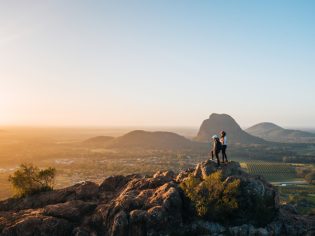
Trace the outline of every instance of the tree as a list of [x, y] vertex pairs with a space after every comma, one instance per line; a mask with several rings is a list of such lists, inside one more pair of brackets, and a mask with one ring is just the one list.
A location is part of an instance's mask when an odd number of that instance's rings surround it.
[[56, 173], [56, 169], [51, 167], [42, 170], [32, 164], [21, 164], [19, 168], [11, 175], [9, 176], [9, 180], [12, 184], [15, 190], [16, 190], [17, 196], [24, 196], [33, 194], [39, 192], [45, 191], [52, 190]]
[[305, 179], [308, 183], [313, 184], [315, 184], [315, 171], [311, 171], [311, 172], [306, 175], [305, 174]]

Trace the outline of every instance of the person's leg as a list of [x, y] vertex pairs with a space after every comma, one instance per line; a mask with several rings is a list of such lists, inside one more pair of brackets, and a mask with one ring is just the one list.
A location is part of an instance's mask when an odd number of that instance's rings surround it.
[[211, 158], [213, 161], [214, 157], [214, 153], [212, 149], [211, 151]]
[[223, 145], [222, 148], [222, 161], [224, 164], [225, 158], [225, 145]]
[[220, 152], [215, 152], [215, 155], [217, 159], [217, 165], [220, 166], [219, 153]]
[[224, 154], [223, 145], [222, 148], [221, 152], [222, 158], [222, 163], [224, 163]]
[[227, 156], [226, 153], [227, 145], [223, 145], [224, 155], [225, 161], [228, 162]]

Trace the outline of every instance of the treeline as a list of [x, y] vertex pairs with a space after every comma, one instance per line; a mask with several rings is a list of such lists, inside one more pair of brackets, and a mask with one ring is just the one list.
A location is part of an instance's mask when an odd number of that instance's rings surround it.
[[306, 181], [311, 184], [315, 184], [315, 168], [309, 167], [297, 167], [296, 169], [296, 173], [297, 177], [304, 178], [305, 180]]
[[280, 146], [281, 145], [275, 146], [262, 146], [264, 145], [258, 146], [230, 146], [229, 152], [235, 157], [244, 159], [249, 160], [262, 160], [270, 162], [296, 163], [307, 164], [311, 164], [315, 163], [315, 149], [309, 153], [305, 154], [301, 152], [306, 150], [300, 149], [305, 147], [301, 145], [291, 145], [293, 146], [288, 145]]
[[315, 162], [315, 156], [302, 155], [298, 155], [296, 156], [286, 156], [282, 157], [282, 162], [289, 163], [297, 163], [310, 164], [314, 164]]

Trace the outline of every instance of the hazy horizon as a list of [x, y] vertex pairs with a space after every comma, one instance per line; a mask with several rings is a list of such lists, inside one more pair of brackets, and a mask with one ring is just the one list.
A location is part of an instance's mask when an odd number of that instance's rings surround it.
[[[147, 125], [143, 126], [139, 125], [113, 125], [111, 126], [107, 125], [100, 126], [102, 125], [72, 125], [74, 126], [68, 125], [0, 125], [0, 131], [6, 131], [5, 128], [22, 129], [77, 129], [122, 129], [139, 130], [162, 131], [170, 129], [186, 129], [197, 130], [199, 129], [202, 122], [202, 120], [199, 125], [193, 126], [187, 126], [165, 125], [164, 126], [158, 125]], [[283, 128], [288, 129], [299, 129], [305, 131], [310, 131], [315, 132], [315, 126], [283, 126], [279, 124], [275, 124]], [[250, 126], [244, 125], [246, 126], [239, 126], [244, 130], [251, 127], [252, 126], [263, 122], [258, 122]]]
[[313, 108], [315, 81], [315, 39], [314, 16], [315, 1], [281, 1], [221, 1], [201, 2], [179, 1], [127, 1], [123, 3], [114, 1], [95, 2], [77, 1], [4, 1], [0, 3], [0, 126], [38, 126], [153, 127], [198, 127], [212, 112], [229, 114], [244, 128], [262, 122], [272, 122], [284, 127], [315, 127], [315, 112]]

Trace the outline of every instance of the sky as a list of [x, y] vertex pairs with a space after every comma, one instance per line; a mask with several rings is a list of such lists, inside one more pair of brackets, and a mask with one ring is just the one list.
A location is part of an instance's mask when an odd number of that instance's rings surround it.
[[285, 127], [315, 127], [315, 13], [315, 1], [310, 0], [246, 1], [221, 0], [205, 1], [166, 0], [152, 1], [84, 1], [80, 0], [58, 1], [11, 1], [0, 0], [0, 125], [65, 126], [197, 126], [212, 113], [228, 113], [242, 126], [247, 127], [259, 122], [270, 121]]

